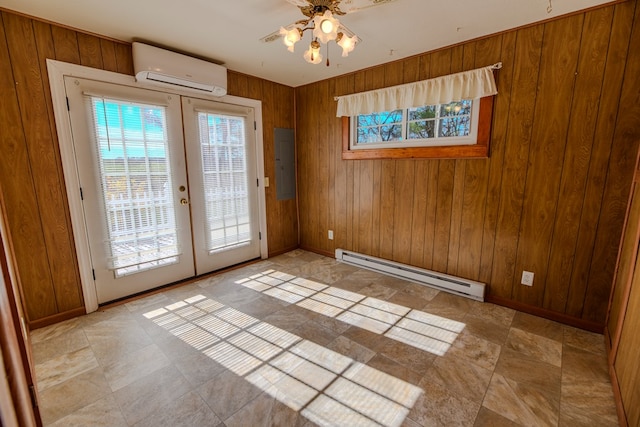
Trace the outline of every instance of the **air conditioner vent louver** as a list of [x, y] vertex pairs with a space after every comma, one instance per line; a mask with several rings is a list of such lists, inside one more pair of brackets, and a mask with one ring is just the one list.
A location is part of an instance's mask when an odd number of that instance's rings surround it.
[[227, 94], [227, 71], [225, 67], [209, 62], [174, 52], [137, 42], [134, 42], [132, 47], [135, 77], [137, 81], [167, 87], [180, 87], [192, 91], [214, 95], [219, 97]]
[[485, 284], [478, 282], [403, 264], [341, 249], [336, 249], [336, 259], [349, 264], [403, 279], [408, 280], [440, 290], [473, 299], [479, 301], [484, 301], [485, 288]]

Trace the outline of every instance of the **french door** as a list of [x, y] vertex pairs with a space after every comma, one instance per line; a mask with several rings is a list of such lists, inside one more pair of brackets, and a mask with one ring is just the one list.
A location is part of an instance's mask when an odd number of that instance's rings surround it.
[[252, 108], [216, 107], [215, 103], [160, 92], [65, 76], [65, 83], [85, 223], [98, 302], [103, 303], [260, 256], [257, 188], [250, 185], [257, 178], [255, 152], [253, 125]]
[[256, 258], [260, 255], [259, 237], [258, 180], [256, 168], [249, 167], [256, 164], [253, 136], [255, 119], [253, 108], [218, 103], [199, 99], [182, 97], [182, 108], [185, 126], [185, 137], [187, 149], [188, 173], [191, 192], [198, 197], [192, 197], [191, 210], [193, 221], [193, 237], [196, 269], [197, 275], [235, 264], [240, 260]]

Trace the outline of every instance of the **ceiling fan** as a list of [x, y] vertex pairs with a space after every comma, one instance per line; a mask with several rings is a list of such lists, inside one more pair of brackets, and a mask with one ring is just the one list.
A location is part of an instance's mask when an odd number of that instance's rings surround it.
[[[301, 40], [305, 31], [311, 30], [313, 34], [309, 49], [305, 52], [304, 57], [307, 62], [314, 64], [320, 63], [322, 59], [320, 52], [320, 43], [327, 43], [333, 39], [343, 49], [342, 56], [346, 56], [354, 49], [356, 44], [361, 41], [355, 34], [341, 23], [335, 16], [341, 16], [361, 10], [395, 1], [396, 0], [285, 0], [300, 9], [305, 18], [283, 27], [259, 40], [267, 43], [282, 38], [289, 51], [293, 53], [295, 43]], [[330, 61], [327, 57], [327, 67]]]

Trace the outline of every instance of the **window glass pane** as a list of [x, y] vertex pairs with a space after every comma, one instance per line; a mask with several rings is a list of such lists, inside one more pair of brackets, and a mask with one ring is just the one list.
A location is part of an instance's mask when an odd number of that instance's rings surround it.
[[409, 141], [427, 146], [438, 145], [437, 138], [468, 137], [472, 132], [471, 126], [472, 100], [464, 100], [440, 105], [430, 105], [407, 109], [358, 116], [356, 122], [356, 144]]
[[463, 100], [463, 101], [446, 104], [441, 105], [440, 117], [444, 117], [452, 116], [469, 115], [471, 112], [471, 101], [467, 100]]
[[464, 116], [457, 118], [443, 119], [440, 121], [439, 132], [440, 137], [444, 137], [465, 136], [469, 135], [470, 127], [470, 120], [469, 116]]
[[206, 237], [207, 248], [211, 253], [230, 247], [249, 243], [251, 234], [248, 195], [248, 178], [245, 130], [245, 118], [201, 112], [198, 114], [200, 137], [201, 157], [203, 173], [206, 227], [208, 231]]
[[408, 139], [426, 139], [435, 137], [435, 120], [429, 120], [427, 121], [420, 121], [409, 123]]
[[402, 139], [402, 126], [399, 124], [395, 125], [387, 126], [382, 126], [380, 132], [380, 137], [383, 142], [390, 141], [398, 141]]
[[422, 107], [409, 109], [409, 120], [414, 121], [412, 120], [431, 119], [436, 117], [437, 106], [426, 106]]
[[107, 239], [106, 243], [109, 267], [115, 271], [117, 277], [176, 262], [180, 251], [178, 243], [173, 202], [170, 165], [168, 154], [168, 141], [165, 116], [165, 107], [132, 103], [95, 97], [86, 97], [90, 103], [97, 146], [97, 153], [102, 192]]

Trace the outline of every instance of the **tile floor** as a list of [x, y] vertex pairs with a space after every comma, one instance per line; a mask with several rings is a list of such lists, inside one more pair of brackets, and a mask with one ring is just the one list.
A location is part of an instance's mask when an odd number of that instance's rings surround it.
[[340, 263], [312, 253], [298, 250], [225, 273], [32, 332], [32, 341], [44, 424], [54, 426], [309, 426], [318, 425], [451, 426], [616, 426], [617, 418], [606, 364], [603, 337], [488, 303], [481, 303]]

